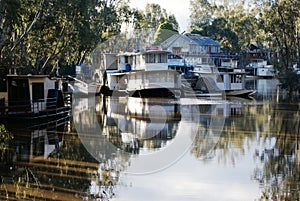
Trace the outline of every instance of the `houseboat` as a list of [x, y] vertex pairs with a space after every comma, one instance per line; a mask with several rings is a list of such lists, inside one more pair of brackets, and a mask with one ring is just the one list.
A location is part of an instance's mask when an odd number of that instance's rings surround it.
[[247, 76], [266, 78], [272, 78], [276, 75], [276, 71], [274, 69], [273, 65], [268, 65], [266, 60], [262, 59], [252, 59], [248, 65], [247, 65], [245, 69], [247, 73]]
[[53, 119], [68, 115], [71, 107], [64, 105], [64, 99], [62, 89], [62, 80], [56, 79], [51, 79], [45, 75], [19, 75], [13, 74], [11, 75], [7, 75], [4, 89], [0, 93], [0, 120], [3, 121], [13, 120], [17, 123], [18, 122], [14, 120], [31, 120], [25, 122], [34, 122], [46, 119]]
[[181, 82], [180, 74], [175, 70], [168, 69], [168, 51], [152, 50], [141, 52], [131, 52], [116, 54], [104, 54], [104, 62], [102, 70], [102, 86], [100, 92], [108, 94], [112, 94], [114, 92], [129, 94], [130, 96], [145, 97], [153, 97], [157, 96], [162, 97], [176, 97], [180, 96]]
[[254, 94], [256, 92], [253, 90], [249, 90], [245, 88], [245, 76], [246, 74], [244, 69], [238, 68], [226, 67], [228, 66], [221, 67], [212, 66], [210, 67], [195, 67], [193, 72], [197, 72], [200, 76], [198, 81], [194, 88], [195, 90], [199, 89], [208, 93], [222, 92], [227, 96], [249, 96]]

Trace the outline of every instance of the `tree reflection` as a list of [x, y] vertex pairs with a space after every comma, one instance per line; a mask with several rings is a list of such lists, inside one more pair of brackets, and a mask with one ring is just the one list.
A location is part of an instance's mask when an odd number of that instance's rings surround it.
[[[66, 122], [66, 124], [55, 124], [55, 127], [49, 128], [39, 128], [39, 130], [21, 130], [13, 131], [14, 141], [9, 144], [9, 154], [6, 152], [5, 156], [16, 156], [10, 158], [10, 169], [4, 169], [1, 172], [0, 200], [25, 200], [74, 200], [111, 198], [115, 195], [114, 188], [119, 179], [119, 171], [117, 161], [113, 158], [106, 158], [99, 162], [87, 152], [76, 132], [73, 126]], [[45, 158], [45, 154], [50, 148], [49, 144], [56, 143], [58, 139], [60, 146], [55, 146], [56, 148]], [[5, 132], [2, 128], [1, 133]]]
[[300, 143], [299, 138], [300, 131], [299, 124], [300, 126], [299, 113], [299, 106], [295, 104], [283, 105], [285, 104], [280, 104], [272, 111], [271, 124], [272, 131], [268, 137], [269, 139], [274, 138], [276, 142], [270, 147], [266, 147], [261, 151], [258, 150], [256, 156], [262, 164], [262, 167], [258, 167], [254, 172], [254, 178], [259, 182], [263, 189], [261, 200], [299, 200], [300, 196], [299, 192], [300, 186], [300, 171], [299, 167], [300, 151], [299, 147]]
[[213, 158], [217, 158], [219, 162], [227, 164], [235, 165], [237, 160], [246, 152], [246, 149], [251, 148], [251, 143], [256, 142], [260, 147], [255, 152], [254, 158], [258, 161], [257, 166], [254, 170], [252, 178], [258, 182], [262, 190], [260, 200], [300, 200], [300, 195], [299, 191], [300, 187], [300, 126], [299, 103], [290, 104], [278, 103], [263, 103], [265, 104], [249, 105], [243, 106], [244, 111], [247, 115], [240, 113], [238, 115], [230, 113], [230, 115], [226, 116], [226, 120], [220, 136], [210, 136], [214, 131], [210, 129], [207, 125], [202, 123], [199, 130], [200, 130], [195, 139], [191, 152], [196, 158], [207, 160]]
[[10, 132], [7, 131], [5, 127], [5, 125], [0, 123], [0, 155], [1, 161], [6, 161], [6, 159], [5, 159], [9, 143], [13, 138], [13, 137]]

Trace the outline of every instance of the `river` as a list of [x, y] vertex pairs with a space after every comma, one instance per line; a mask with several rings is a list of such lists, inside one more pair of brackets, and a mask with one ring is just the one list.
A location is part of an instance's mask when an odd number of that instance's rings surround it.
[[161, 201], [176, 200], [232, 201], [261, 200], [297, 200], [300, 196], [300, 153], [299, 102], [290, 100], [286, 94], [279, 88], [277, 79], [247, 80], [247, 88], [257, 90], [254, 98], [232, 98], [228, 97], [167, 99], [162, 98], [105, 97], [99, 96], [75, 97], [73, 101], [72, 118], [27, 128], [2, 124], [0, 128], [1, 136], [1, 173], [0, 200], [104, 200], [129, 201], [154, 200]]

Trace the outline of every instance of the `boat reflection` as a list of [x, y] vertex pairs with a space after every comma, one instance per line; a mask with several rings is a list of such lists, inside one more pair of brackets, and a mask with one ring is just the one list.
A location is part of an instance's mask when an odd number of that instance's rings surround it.
[[[102, 126], [102, 134], [106, 136], [115, 136], [119, 139], [107, 137], [117, 148], [130, 153], [139, 154], [152, 153], [166, 148], [175, 141], [180, 139], [181, 134], [185, 139], [189, 139], [188, 146], [192, 144], [195, 138], [199, 139], [199, 137], [207, 140], [196, 147], [206, 147], [207, 152], [217, 143], [219, 137], [222, 132], [226, 118], [236, 118], [244, 114], [244, 101], [251, 101], [250, 99], [244, 100], [231, 98], [227, 100], [221, 99], [210, 99], [184, 98], [178, 99], [122, 97], [99, 97], [98, 105], [96, 107], [96, 111], [99, 124]], [[206, 152], [204, 152], [200, 155], [205, 156]], [[208, 139], [211, 143], [206, 143]]]
[[62, 135], [60, 134], [65, 128], [66, 123], [68, 118], [63, 118], [49, 122], [46, 124], [33, 125], [29, 127], [21, 128], [23, 129], [17, 127], [14, 129], [11, 124], [6, 125], [9, 133], [13, 138], [13, 143], [9, 144], [9, 148], [10, 152], [9, 157], [6, 159], [15, 163], [24, 162], [34, 162], [35, 160], [44, 159], [48, 158], [50, 154], [58, 150], [62, 142]]
[[[299, 125], [299, 103], [291, 104], [272, 102], [259, 102], [249, 99], [192, 99], [188, 98], [174, 99], [152, 99], [104, 97], [97, 97], [96, 104], [96, 121], [103, 132], [96, 134], [103, 136], [120, 150], [129, 153], [126, 157], [115, 151], [115, 160], [122, 164], [122, 169], [118, 167], [119, 173], [151, 173], [155, 170], [160, 170], [169, 167], [167, 163], [173, 165], [175, 161], [179, 159], [186, 150], [191, 154], [184, 155], [184, 163], [179, 163], [180, 167], [174, 165], [171, 170], [153, 175], [154, 179], [158, 175], [171, 180], [169, 174], [177, 179], [179, 174], [186, 174], [195, 185], [205, 183], [213, 184], [210, 192], [214, 195], [216, 187], [229, 186], [222, 195], [226, 195], [233, 181], [239, 185], [245, 185], [244, 192], [251, 190], [253, 194], [241, 195], [240, 200], [254, 195], [253, 199], [258, 197], [262, 199], [279, 198], [294, 200], [298, 199], [299, 180], [297, 176], [299, 172]], [[132, 177], [128, 176], [138, 188], [132, 187], [128, 194], [124, 191], [120, 198], [135, 197], [130, 192], [141, 190], [139, 179], [145, 182], [151, 181], [155, 183], [156, 179], [151, 180], [150, 177]], [[188, 192], [192, 192], [195, 199], [200, 198], [206, 193], [206, 188], [192, 190], [187, 187]], [[190, 197], [181, 190], [177, 195], [183, 200]], [[177, 142], [189, 144], [188, 149], [178, 146]], [[167, 157], [163, 156], [163, 150], [172, 150]], [[210, 180], [206, 182], [208, 177], [202, 178], [203, 174], [208, 174]], [[103, 144], [94, 143], [95, 148]], [[85, 119], [90, 116], [86, 114], [81, 118]], [[86, 121], [86, 125], [90, 125], [92, 121]], [[190, 166], [197, 165], [194, 171]], [[236, 178], [237, 173], [244, 176]], [[143, 191], [148, 192], [148, 185]], [[188, 169], [193, 173], [185, 173]], [[173, 189], [177, 188], [167, 183]], [[190, 180], [184, 180], [187, 184]], [[154, 160], [149, 156], [154, 156]], [[174, 158], [175, 153], [178, 157]]]
[[[121, 150], [134, 150], [139, 153], [140, 148], [153, 149], [165, 147], [166, 142], [174, 138], [181, 117], [180, 110], [180, 106], [178, 103], [174, 103], [173, 99], [145, 99], [130, 97], [122, 97], [120, 98], [110, 98], [106, 99], [107, 109], [106, 115], [104, 117], [108, 123], [112, 124], [117, 127], [122, 140]], [[100, 110], [98, 114], [103, 114]]]
[[282, 94], [279, 94], [279, 88], [280, 90], [279, 84], [280, 84], [278, 79], [250, 79], [246, 81], [246, 84], [247, 88], [254, 89], [256, 90], [255, 99], [258, 100], [278, 100], [280, 95], [282, 96]]

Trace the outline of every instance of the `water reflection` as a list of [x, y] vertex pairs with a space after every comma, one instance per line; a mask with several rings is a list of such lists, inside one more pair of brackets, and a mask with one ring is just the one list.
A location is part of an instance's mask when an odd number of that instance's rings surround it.
[[283, 94], [279, 94], [280, 87], [279, 86], [279, 80], [277, 79], [249, 79], [251, 80], [246, 80], [246, 84], [247, 88], [256, 90], [255, 99], [258, 100], [277, 100], [279, 95], [285, 95]]
[[63, 200], [299, 200], [299, 170], [300, 158], [299, 139], [300, 131], [299, 102], [287, 102], [281, 92], [277, 90], [277, 85], [264, 84], [277, 81], [261, 80], [252, 85], [258, 92], [256, 99], [221, 98], [209, 99], [192, 99], [188, 98], [176, 99], [145, 99], [129, 97], [83, 97], [74, 99], [72, 120], [28, 128], [17, 129], [8, 125], [0, 125], [1, 139], [1, 176], [0, 199]]
[[261, 143], [265, 145], [256, 150], [256, 158], [261, 162], [261, 166], [256, 168], [254, 172], [254, 178], [259, 182], [263, 189], [261, 199], [284, 200], [299, 200], [300, 196], [299, 193], [300, 185], [299, 172], [300, 148], [299, 137], [300, 131], [299, 104], [291, 103], [287, 105], [285, 104], [276, 105], [271, 112], [268, 121], [269, 121], [269, 133], [262, 133], [260, 136]]
[[171, 140], [175, 137], [179, 122], [181, 118], [180, 109], [180, 105], [171, 99], [164, 100], [148, 99], [144, 99], [129, 97], [121, 97], [119, 98], [105, 98], [105, 104], [107, 104], [107, 110], [105, 114], [102, 110], [97, 110], [99, 121], [104, 127], [104, 133], [110, 133], [106, 126], [112, 126], [116, 127], [115, 130], [118, 130], [119, 136], [121, 136], [121, 147], [116, 144], [115, 145], [126, 151], [138, 153], [141, 149], [145, 150], [158, 149], [164, 147], [167, 143], [167, 141]]

